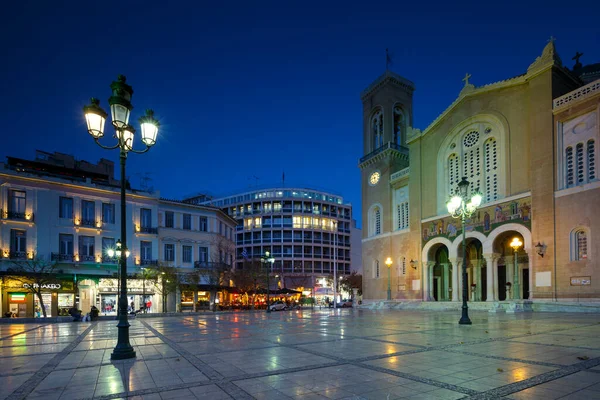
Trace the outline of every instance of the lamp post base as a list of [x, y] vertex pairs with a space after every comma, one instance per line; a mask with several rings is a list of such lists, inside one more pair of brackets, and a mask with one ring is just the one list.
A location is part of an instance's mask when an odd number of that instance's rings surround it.
[[387, 294], [387, 300], [390, 301], [391, 299], [391, 291], [392, 290], [388, 289]]
[[115, 347], [115, 348], [111, 354], [111, 360], [120, 360], [127, 359], [136, 358], [136, 353], [131, 345], [127, 345], [129, 346]]
[[460, 320], [459, 321], [459, 325], [471, 325], [472, 323], [468, 315], [468, 310], [467, 306], [463, 304], [462, 311], [462, 315]]

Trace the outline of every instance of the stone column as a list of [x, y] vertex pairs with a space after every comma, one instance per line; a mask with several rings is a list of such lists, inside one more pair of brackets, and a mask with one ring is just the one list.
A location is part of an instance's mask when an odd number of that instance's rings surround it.
[[529, 296], [526, 300], [533, 300], [533, 274], [532, 257], [533, 257], [538, 254], [531, 248], [529, 249], [525, 249], [526, 253], [527, 251], [528, 258], [529, 280]]
[[513, 279], [514, 275], [514, 259], [513, 255], [509, 255], [504, 257], [506, 269], [506, 282], [510, 282], [511, 284], [511, 296], [506, 299], [508, 301], [512, 300], [512, 288], [514, 285]]
[[486, 261], [486, 265], [487, 269], [486, 271], [487, 285], [486, 284], [487, 296], [486, 301], [489, 302], [498, 301], [497, 284], [497, 265], [500, 255], [496, 253], [483, 254]]
[[441, 301], [442, 300], [447, 301], [450, 299], [449, 292], [449, 268], [450, 264], [448, 263], [442, 263], [443, 275], [442, 297]]
[[427, 261], [427, 271], [426, 269], [427, 276], [426, 297], [426, 301], [434, 301], [434, 298], [432, 294], [433, 286], [434, 266], [435, 268], [436, 262], [434, 261]]
[[453, 266], [452, 275], [452, 301], [459, 301], [460, 284], [461, 258], [454, 258], [449, 260]]
[[476, 289], [474, 295], [474, 301], [481, 301], [482, 295], [482, 281], [481, 277], [482, 259], [472, 259], [471, 262], [473, 270], [473, 279], [472, 283], [476, 284]]

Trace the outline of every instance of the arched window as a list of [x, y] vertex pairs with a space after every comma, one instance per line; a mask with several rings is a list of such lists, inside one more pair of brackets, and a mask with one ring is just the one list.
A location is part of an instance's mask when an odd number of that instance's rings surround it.
[[595, 141], [592, 139], [587, 142], [587, 157], [588, 177], [588, 181], [591, 181], [596, 179], [595, 157]]
[[459, 133], [450, 145], [450, 153], [445, 160], [446, 170], [447, 194], [451, 196], [455, 194], [458, 184], [464, 176], [470, 182], [470, 189], [482, 192], [484, 202], [492, 202], [502, 197], [501, 182], [501, 157], [499, 139], [488, 123], [476, 123], [468, 126]]
[[573, 186], [574, 182], [574, 167], [573, 148], [569, 146], [570, 147], [567, 147], [565, 151], [566, 171], [566, 186], [569, 187]]
[[571, 236], [571, 242], [572, 254], [571, 259], [574, 261], [580, 261], [588, 259], [588, 233], [586, 229], [582, 228], [577, 228], [579, 229], [574, 230]]
[[408, 203], [407, 201], [397, 205], [397, 228], [398, 230], [407, 229], [409, 226], [409, 212]]
[[584, 163], [584, 157], [583, 144], [579, 142], [576, 146], [576, 153], [577, 175], [577, 184], [582, 184], [585, 182]]
[[559, 121], [558, 126], [559, 133], [558, 138], [558, 143], [562, 150], [558, 155], [559, 171], [559, 189], [570, 188], [576, 186], [581, 186], [598, 180], [598, 176], [596, 166], [596, 144], [600, 138], [598, 127], [598, 111], [593, 111], [586, 114], [581, 115], [566, 121]]
[[383, 112], [380, 108], [379, 110], [375, 111], [372, 117], [370, 122], [372, 139], [373, 141], [373, 150], [377, 149], [383, 145], [383, 131], [384, 133], [383, 124]]
[[402, 145], [403, 143], [405, 132], [405, 118], [401, 106], [394, 106], [394, 143], [398, 145]]
[[455, 194], [455, 191], [460, 180], [459, 178], [460, 172], [459, 162], [457, 154], [455, 152], [449, 156], [448, 161], [448, 182], [449, 187], [448, 189], [450, 197]]
[[370, 207], [368, 214], [368, 230], [369, 236], [373, 236], [381, 234], [382, 208], [381, 210], [381, 205], [377, 204]]
[[491, 138], [485, 141], [484, 148], [485, 178], [485, 189], [486, 201], [489, 202], [498, 199], [498, 156], [497, 141], [495, 138]]

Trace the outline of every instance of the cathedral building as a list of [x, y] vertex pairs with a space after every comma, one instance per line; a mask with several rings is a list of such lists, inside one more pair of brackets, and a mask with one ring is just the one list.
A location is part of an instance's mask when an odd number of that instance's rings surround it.
[[483, 202], [466, 220], [466, 262], [469, 301], [497, 304], [520, 303], [524, 300], [550, 301], [555, 300], [600, 299], [600, 255], [598, 238], [600, 233], [600, 183], [596, 169], [600, 106], [600, 80], [590, 80], [600, 72], [600, 64], [582, 66], [577, 53], [575, 68], [564, 67], [552, 39], [522, 75], [479, 87], [473, 86], [466, 74], [464, 87], [454, 102], [423, 130], [413, 128], [413, 82], [388, 70], [362, 92], [364, 156], [358, 162], [362, 173], [363, 231], [362, 247], [363, 269], [363, 297], [366, 304], [385, 300], [462, 301], [463, 238], [461, 220], [450, 216], [447, 207], [448, 198], [457, 194], [459, 182], [466, 178], [470, 193], [480, 192]]

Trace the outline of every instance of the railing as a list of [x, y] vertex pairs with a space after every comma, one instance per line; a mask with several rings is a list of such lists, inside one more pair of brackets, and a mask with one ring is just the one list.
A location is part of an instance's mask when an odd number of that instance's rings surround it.
[[575, 101], [589, 97], [600, 91], [600, 80], [596, 80], [578, 89], [559, 97], [553, 101], [553, 109], [561, 108]]
[[141, 226], [139, 232], [136, 233], [154, 234], [158, 234], [158, 228], [154, 227], [147, 227]]
[[217, 262], [199, 261], [195, 261], [194, 264], [194, 268], [218, 269], [222, 270], [226, 270], [231, 268], [231, 266], [223, 262]]
[[362, 163], [389, 149], [391, 150], [395, 150], [407, 156], [409, 155], [409, 151], [407, 147], [391, 142], [385, 144], [364, 156], [360, 159], [360, 163]]
[[390, 181], [392, 182], [401, 178], [405, 176], [408, 176], [410, 172], [410, 167], [408, 167], [394, 173], [390, 176]]
[[107, 255], [103, 255], [102, 258], [102, 263], [109, 264], [117, 264], [118, 262], [118, 258], [114, 256], [112, 257], [111, 257]]
[[34, 220], [34, 213], [16, 212], [12, 211], [8, 211], [4, 213], [5, 220], [6, 219], [13, 220], [28, 221], [33, 222]]
[[73, 262], [74, 260], [74, 255], [72, 254], [65, 254], [55, 253], [51, 253], [51, 260], [53, 261], [66, 262]]
[[9, 254], [9, 259], [14, 260], [26, 260], [27, 258], [27, 253], [23, 251], [10, 251]]
[[85, 227], [96, 227], [96, 222], [93, 220], [83, 220], [83, 218], [80, 222], [80, 226]]
[[158, 265], [158, 260], [156, 260], [142, 259], [140, 262], [141, 265]]
[[95, 256], [93, 255], [80, 255], [79, 258], [79, 262], [95, 262]]

